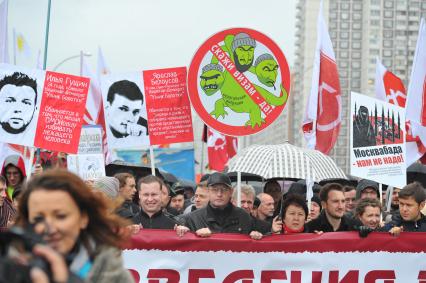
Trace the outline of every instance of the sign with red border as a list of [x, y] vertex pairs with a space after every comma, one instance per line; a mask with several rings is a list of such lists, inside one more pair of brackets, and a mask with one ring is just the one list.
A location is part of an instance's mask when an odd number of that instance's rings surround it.
[[290, 92], [290, 73], [286, 58], [276, 43], [260, 32], [245, 28], [234, 28], [219, 32], [208, 39], [196, 52], [190, 66], [188, 76], [188, 87], [190, 100], [194, 108], [203, 121], [210, 127], [226, 135], [237, 136], [251, 135], [264, 129], [271, 124], [280, 114], [284, 108]]

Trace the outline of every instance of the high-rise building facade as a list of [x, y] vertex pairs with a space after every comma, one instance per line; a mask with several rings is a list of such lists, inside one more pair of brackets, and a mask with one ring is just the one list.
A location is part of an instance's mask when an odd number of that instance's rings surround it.
[[[350, 92], [353, 91], [374, 96], [374, 86], [376, 57], [381, 58], [383, 64], [402, 79], [407, 85], [410, 74], [421, 16], [426, 17], [426, 1], [410, 0], [324, 0], [323, 14], [328, 26], [336, 57], [339, 72], [342, 98], [342, 124], [340, 134], [336, 145], [330, 155], [342, 169], [349, 173], [349, 123]], [[294, 122], [292, 126], [295, 144], [303, 147], [303, 140], [300, 128], [303, 118], [306, 101], [310, 91], [316, 38], [316, 25], [319, 8], [319, 0], [300, 0], [297, 5], [296, 26], [297, 32], [295, 70], [294, 85], [292, 95], [294, 99]]]

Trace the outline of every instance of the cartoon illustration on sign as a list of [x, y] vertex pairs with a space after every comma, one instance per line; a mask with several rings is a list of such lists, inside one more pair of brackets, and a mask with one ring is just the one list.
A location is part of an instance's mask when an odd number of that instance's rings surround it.
[[[228, 71], [222, 71], [222, 66], [218, 65], [218, 58], [213, 55], [211, 63], [203, 67], [203, 72], [200, 78], [200, 84], [207, 95], [211, 95], [220, 90], [223, 97], [215, 102], [215, 108], [210, 114], [217, 119], [223, 115], [223, 119], [229, 113], [224, 109], [226, 107], [237, 113], [249, 113], [249, 119], [244, 125], [253, 127], [258, 126], [265, 122], [261, 115], [260, 107], [253, 101], [243, 88], [231, 75]], [[235, 68], [241, 73], [248, 71], [256, 75], [260, 82], [265, 85], [271, 87], [275, 87], [278, 65], [273, 56], [267, 53], [261, 55], [257, 58], [254, 67], [254, 50], [257, 42], [246, 33], [239, 33], [236, 35], [227, 35], [225, 38], [225, 46], [220, 46], [230, 57], [231, 61], [235, 64]], [[288, 97], [286, 90], [281, 86], [283, 94], [281, 97], [277, 97], [267, 90], [258, 85], [253, 84], [256, 90], [265, 100], [269, 105], [278, 106], [284, 105]]]
[[[188, 78], [190, 93], [190, 97], [194, 107], [206, 124], [222, 133], [230, 135], [245, 135], [257, 132], [271, 124], [283, 109], [288, 99], [289, 87], [289, 72], [287, 63], [283, 54], [271, 40], [262, 34], [252, 30], [240, 28], [223, 31], [213, 36], [200, 48], [191, 64]], [[198, 105], [205, 109], [199, 109]]]

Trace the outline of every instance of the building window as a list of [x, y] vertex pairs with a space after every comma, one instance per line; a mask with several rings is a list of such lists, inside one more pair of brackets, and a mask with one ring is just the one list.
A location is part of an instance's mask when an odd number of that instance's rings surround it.
[[340, 38], [343, 39], [348, 39], [349, 37], [349, 33], [347, 32], [340, 32]]
[[394, 4], [392, 0], [385, 0], [384, 5], [385, 8], [393, 8]]
[[353, 41], [352, 44], [352, 48], [355, 49], [360, 49], [361, 47], [361, 42], [357, 41]]
[[380, 2], [382, 1], [378, 0], [371, 0], [370, 4], [371, 3], [373, 5], [380, 5]]
[[392, 50], [386, 49], [384, 50], [383, 51], [383, 57], [392, 57]]
[[352, 58], [355, 59], [360, 59], [361, 57], [361, 52], [355, 51], [354, 50], [351, 54]]
[[351, 64], [352, 68], [356, 69], [360, 69], [361, 65], [359, 61], [352, 61]]
[[393, 41], [391, 40], [383, 40], [383, 47], [391, 48], [393, 45]]
[[361, 37], [361, 32], [353, 32], [352, 34], [352, 38], [356, 40], [357, 40], [361, 39], [362, 35]]
[[340, 58], [348, 58], [349, 56], [349, 55], [348, 51], [341, 51], [339, 55]]
[[337, 13], [335, 12], [330, 12], [329, 16], [331, 20], [332, 19], [337, 19]]
[[340, 28], [343, 29], [349, 29], [349, 22], [340, 22]]
[[362, 10], [362, 3], [358, 2], [354, 3], [353, 4], [353, 10], [358, 11]]
[[371, 27], [372, 26], [379, 26], [380, 25], [380, 21], [378, 20], [370, 20]]
[[393, 16], [393, 11], [391, 10], [388, 10], [384, 11], [384, 17], [387, 18], [392, 18]]
[[340, 77], [345, 78], [349, 77], [348, 76], [347, 70], [341, 70], [339, 74], [340, 74]]
[[393, 36], [393, 31], [391, 30], [384, 30], [383, 35], [384, 38], [392, 38]]
[[340, 60], [339, 63], [339, 67], [342, 68], [347, 68], [348, 66], [348, 62], [343, 60]]
[[371, 16], [380, 16], [380, 10], [371, 10], [370, 13]]
[[362, 18], [362, 14], [358, 12], [354, 12], [352, 17], [354, 21], [355, 20], [361, 20]]
[[375, 56], [379, 55], [379, 50], [377, 49], [370, 49], [369, 52], [371, 55], [375, 55]]
[[359, 88], [360, 86], [360, 80], [352, 80], [351, 83], [351, 87], [354, 88]]
[[393, 28], [393, 21], [391, 20], [384, 20], [383, 22], [383, 26], [386, 28]]
[[361, 23], [359, 22], [353, 22], [352, 24], [352, 28], [355, 30], [360, 30], [361, 28]]
[[339, 47], [343, 49], [347, 49], [349, 46], [349, 42], [347, 41], [340, 41], [339, 43]]
[[349, 18], [349, 13], [347, 12], [342, 12], [341, 15], [341, 19], [346, 20], [350, 19]]
[[392, 66], [392, 60], [388, 59], [384, 59], [383, 62], [383, 63], [387, 68], [391, 68]]
[[349, 10], [350, 8], [350, 4], [348, 3], [341, 3], [341, 9], [344, 10]]
[[347, 88], [348, 84], [348, 81], [346, 79], [342, 79], [341, 82], [341, 87], [343, 88]]
[[361, 76], [361, 72], [359, 71], [353, 71], [351, 75], [353, 79], [354, 78], [360, 78]]

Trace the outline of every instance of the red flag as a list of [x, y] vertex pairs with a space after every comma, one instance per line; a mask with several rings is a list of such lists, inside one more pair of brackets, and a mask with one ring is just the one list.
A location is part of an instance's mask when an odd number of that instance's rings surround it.
[[401, 79], [391, 72], [386, 69], [380, 62], [379, 58], [376, 59], [376, 71], [375, 86], [376, 98], [405, 108], [406, 96], [406, 91], [403, 83]]
[[305, 117], [302, 127], [307, 143], [308, 148], [319, 150], [325, 154], [329, 153], [335, 144], [340, 130], [341, 120], [341, 95], [338, 71], [332, 44], [325, 22], [322, 15], [322, 3], [321, 1], [318, 22], [318, 36], [313, 70], [312, 87], [306, 110]]
[[233, 157], [236, 153], [237, 142], [237, 138], [233, 137], [225, 136], [218, 132], [210, 128], [207, 128], [207, 141], [208, 151], [209, 169], [217, 171], [223, 171], [229, 159]]

